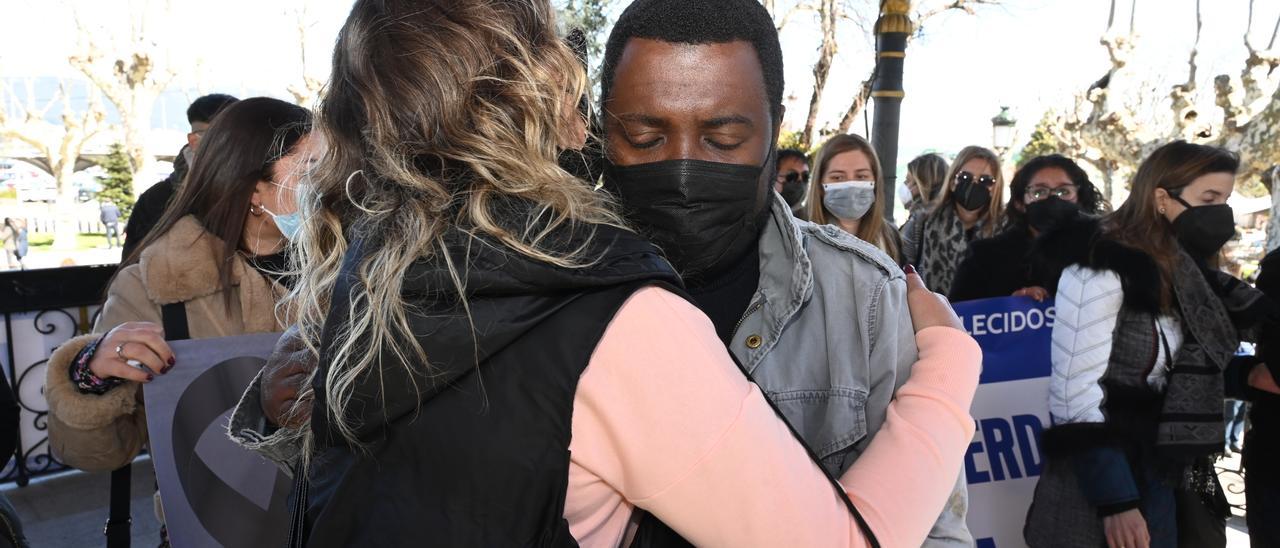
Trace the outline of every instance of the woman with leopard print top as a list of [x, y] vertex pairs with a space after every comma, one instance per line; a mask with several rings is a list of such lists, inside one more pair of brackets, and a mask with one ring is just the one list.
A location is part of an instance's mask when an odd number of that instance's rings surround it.
[[949, 294], [958, 267], [970, 242], [977, 239], [992, 237], [1001, 224], [1004, 180], [999, 158], [993, 151], [982, 147], [970, 146], [962, 150], [954, 161], [947, 177], [948, 182], [934, 207], [926, 214], [913, 217], [902, 229], [904, 263], [913, 265], [930, 286], [943, 295]]

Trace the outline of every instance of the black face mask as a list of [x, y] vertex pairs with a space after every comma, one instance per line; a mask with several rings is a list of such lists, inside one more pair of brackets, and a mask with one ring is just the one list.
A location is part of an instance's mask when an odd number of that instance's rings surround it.
[[1078, 204], [1066, 201], [1055, 196], [1026, 204], [1026, 213], [1029, 226], [1039, 232], [1044, 233], [1060, 223], [1074, 218], [1081, 212]]
[[1220, 251], [1235, 235], [1235, 224], [1233, 209], [1227, 204], [1192, 206], [1177, 195], [1172, 198], [1188, 208], [1173, 223], [1174, 232], [1180, 244], [1194, 259], [1205, 260]]
[[759, 232], [767, 215], [765, 183], [761, 178], [764, 167], [690, 160], [673, 160], [629, 166], [619, 166], [608, 162], [604, 171], [604, 186], [618, 197], [629, 220], [665, 252], [672, 263], [686, 280], [701, 280], [713, 277], [731, 265], [752, 246], [757, 245]]
[[989, 189], [982, 185], [972, 180], [960, 180], [953, 191], [956, 203], [966, 210], [971, 211], [979, 211], [984, 209], [989, 206], [991, 199], [991, 193]]
[[786, 174], [783, 180], [779, 193], [787, 203], [793, 210], [802, 205], [807, 193], [809, 172], [791, 171]]
[[798, 179], [789, 178], [783, 182], [780, 194], [790, 207], [794, 208], [800, 206], [805, 198], [807, 187], [807, 183]]

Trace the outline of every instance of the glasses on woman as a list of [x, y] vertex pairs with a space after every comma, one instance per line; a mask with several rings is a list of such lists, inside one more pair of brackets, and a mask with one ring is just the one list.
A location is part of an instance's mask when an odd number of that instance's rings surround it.
[[1051, 196], [1064, 200], [1070, 201], [1076, 198], [1077, 191], [1075, 185], [1067, 185], [1055, 188], [1039, 187], [1028, 188], [1027, 195], [1028, 201], [1038, 201], [1046, 199]]
[[988, 188], [995, 186], [995, 181], [994, 177], [987, 175], [976, 176], [968, 171], [960, 171], [955, 177], [956, 183], [975, 183]]

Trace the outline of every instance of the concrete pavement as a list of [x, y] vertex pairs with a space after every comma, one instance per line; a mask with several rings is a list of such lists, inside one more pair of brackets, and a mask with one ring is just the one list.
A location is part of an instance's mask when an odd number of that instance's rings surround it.
[[[73, 471], [31, 482], [27, 487], [19, 488], [12, 484], [5, 485], [1, 491], [13, 504], [22, 522], [27, 539], [33, 548], [54, 547], [75, 548], [105, 546], [103, 529], [107, 515], [109, 496], [109, 473], [91, 474]], [[149, 457], [135, 461], [132, 477], [132, 547], [137, 548], [159, 546], [159, 526], [154, 511], [152, 494], [155, 490], [154, 472]]]

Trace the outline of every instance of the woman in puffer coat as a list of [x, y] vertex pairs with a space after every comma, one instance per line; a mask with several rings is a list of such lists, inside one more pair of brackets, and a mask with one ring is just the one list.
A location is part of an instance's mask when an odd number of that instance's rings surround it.
[[1239, 160], [1228, 151], [1179, 141], [1162, 147], [1143, 163], [1133, 180], [1133, 191], [1127, 202], [1103, 221], [1079, 220], [1048, 235], [1036, 245], [1070, 258], [1058, 284], [1052, 353], [1053, 369], [1049, 397], [1052, 426], [1042, 437], [1046, 462], [1029, 513], [1024, 535], [1030, 546], [1174, 547], [1193, 534], [1179, 517], [1185, 513], [1213, 517], [1220, 495], [1210, 460], [1222, 450], [1224, 379], [1238, 374], [1227, 369], [1244, 329], [1257, 328], [1268, 305], [1259, 292], [1216, 270], [1217, 256], [1236, 228], [1227, 201], [1232, 192]]

